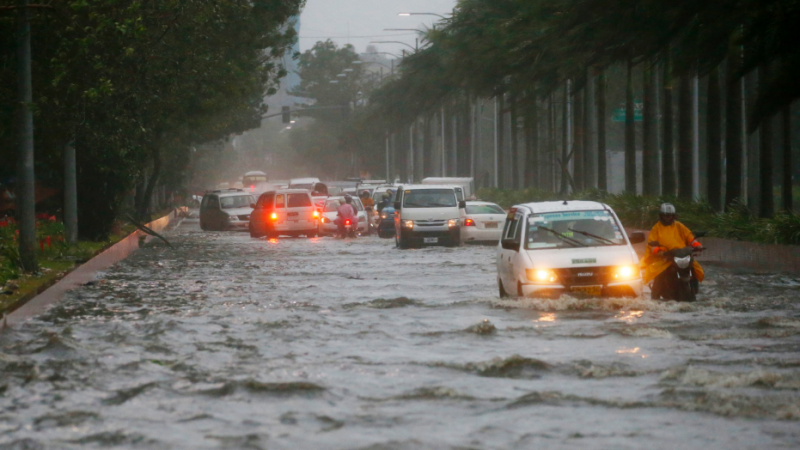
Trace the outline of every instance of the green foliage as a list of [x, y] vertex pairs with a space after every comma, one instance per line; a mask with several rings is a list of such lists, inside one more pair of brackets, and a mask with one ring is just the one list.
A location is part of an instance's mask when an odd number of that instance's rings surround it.
[[[91, 239], [105, 239], [126, 194], [149, 175], [155, 183], [154, 168], [158, 164], [166, 168], [160, 175], [168, 181], [181, 180], [187, 168], [187, 153], [189, 146], [218, 139], [259, 125], [266, 110], [262, 98], [273, 90], [284, 71], [278, 61], [296, 37], [292, 28], [284, 26], [289, 18], [298, 13], [305, 0], [165, 0], [151, 3], [134, 0], [78, 0], [52, 3], [52, 9], [35, 9], [32, 21], [33, 70], [37, 177], [61, 184], [61, 150], [67, 142], [75, 141], [78, 160], [80, 234]], [[0, 176], [11, 174], [15, 158], [13, 106], [16, 96], [15, 47], [16, 25], [15, 14], [0, 14], [0, 161]]]
[[686, 201], [673, 197], [651, 197], [628, 194], [610, 194], [595, 190], [590, 190], [571, 194], [566, 197], [555, 193], [533, 189], [518, 190], [482, 189], [478, 191], [478, 198], [497, 203], [506, 209], [521, 203], [566, 200], [587, 200], [605, 203], [613, 209], [626, 227], [648, 230], [658, 221], [658, 213], [661, 203], [673, 203], [678, 211], [678, 219], [692, 230], [699, 231], [707, 231], [709, 236], [771, 244], [800, 245], [800, 215], [784, 212], [780, 213], [773, 219], [764, 219], [753, 216], [745, 205], [737, 204], [724, 213], [717, 212], [705, 202]]

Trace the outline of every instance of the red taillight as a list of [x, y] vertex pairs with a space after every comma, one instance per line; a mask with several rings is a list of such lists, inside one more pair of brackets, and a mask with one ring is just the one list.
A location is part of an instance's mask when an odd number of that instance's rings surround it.
[[313, 217], [315, 218], [319, 218], [320, 215], [318, 211], [315, 210], [313, 213]]
[[473, 219], [469, 219], [469, 218], [465, 220], [465, 226], [476, 226], [476, 225]]
[[278, 217], [276, 213], [272, 213], [270, 217], [271, 217], [272, 220], [277, 220]]
[[351, 225], [351, 221], [352, 220], [349, 219], [345, 220], [345, 225]]
[[252, 193], [253, 191], [254, 193], [254, 190], [255, 186], [253, 185], [252, 184], [250, 188]]

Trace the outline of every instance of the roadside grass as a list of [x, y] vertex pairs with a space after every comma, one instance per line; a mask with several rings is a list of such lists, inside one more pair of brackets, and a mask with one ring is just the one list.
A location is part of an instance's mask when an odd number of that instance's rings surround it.
[[800, 214], [788, 212], [778, 212], [774, 218], [764, 219], [753, 216], [745, 205], [737, 204], [725, 212], [717, 212], [706, 202], [681, 200], [675, 197], [651, 197], [628, 194], [611, 194], [596, 190], [589, 190], [570, 194], [565, 197], [556, 193], [534, 189], [514, 190], [492, 189], [482, 189], [477, 193], [480, 199], [497, 203], [506, 209], [516, 204], [531, 202], [565, 200], [588, 200], [606, 203], [613, 208], [625, 227], [649, 230], [658, 220], [658, 212], [661, 204], [667, 202], [675, 204], [678, 212], [678, 219], [694, 231], [707, 231], [709, 236], [762, 243], [800, 245]]
[[[20, 269], [19, 253], [16, 238], [16, 226], [12, 223], [0, 220], [0, 315], [31, 295], [39, 293], [62, 278], [69, 272], [134, 232], [137, 228], [131, 223], [116, 221], [107, 241], [80, 241], [74, 246], [70, 246], [64, 242], [64, 232], [63, 223], [51, 220], [38, 220], [37, 225], [37, 238], [39, 242], [37, 253], [40, 272], [35, 274], [25, 274]], [[161, 217], [173, 210], [169, 209], [152, 215], [151, 220]]]

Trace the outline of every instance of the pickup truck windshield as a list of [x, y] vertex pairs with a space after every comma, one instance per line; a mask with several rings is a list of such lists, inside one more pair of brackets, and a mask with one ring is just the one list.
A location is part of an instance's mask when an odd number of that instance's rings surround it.
[[421, 189], [405, 191], [404, 196], [404, 201], [403, 206], [407, 208], [430, 208], [453, 207], [457, 205], [455, 193], [452, 189]]
[[621, 245], [625, 243], [622, 228], [608, 211], [575, 211], [539, 214], [529, 216], [526, 237], [525, 248], [530, 250], [541, 249], [587, 247], [592, 247], [612, 245]]

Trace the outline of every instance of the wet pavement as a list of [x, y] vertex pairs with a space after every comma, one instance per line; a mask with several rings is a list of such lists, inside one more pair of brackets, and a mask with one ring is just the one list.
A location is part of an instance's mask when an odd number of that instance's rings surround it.
[[0, 334], [0, 449], [146, 448], [151, 449], [585, 449], [694, 449], [799, 448], [800, 439], [800, 279], [777, 275], [750, 275], [709, 267], [699, 302], [690, 304], [633, 299], [500, 300], [497, 296], [493, 248], [476, 247], [394, 250], [393, 241], [369, 237], [346, 242], [330, 238], [257, 240], [241, 233], [200, 232], [197, 220], [187, 220], [169, 234], [175, 251], [153, 242], [69, 296], [43, 316]]

